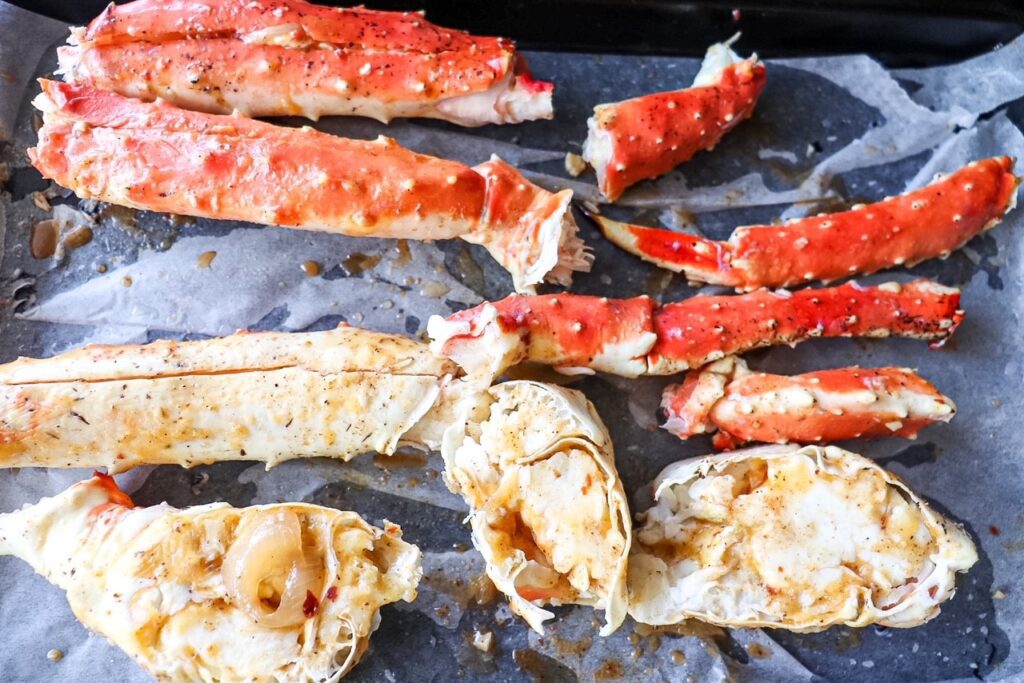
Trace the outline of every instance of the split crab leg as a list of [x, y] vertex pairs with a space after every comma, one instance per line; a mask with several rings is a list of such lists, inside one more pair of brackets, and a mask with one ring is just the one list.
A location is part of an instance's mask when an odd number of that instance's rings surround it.
[[816, 280], [828, 282], [854, 274], [866, 274], [901, 265], [912, 266], [927, 259], [945, 257], [977, 235], [999, 224], [1005, 214], [1015, 207], [1019, 178], [1013, 174], [1014, 159], [1004, 156], [975, 161], [921, 189], [868, 205], [857, 205], [848, 211], [792, 220], [781, 226], [766, 225], [738, 227], [727, 241], [716, 241], [668, 230], [627, 224], [592, 215], [607, 238], [618, 246], [658, 266], [685, 274], [690, 281], [734, 287], [741, 291], [764, 287], [786, 287]]
[[454, 361], [471, 374], [494, 377], [522, 361], [538, 362], [568, 374], [600, 371], [623, 376], [666, 375], [701, 366], [724, 357], [771, 345], [794, 344], [816, 337], [884, 337], [890, 335], [928, 340], [940, 347], [962, 321], [959, 290], [923, 280], [902, 284], [892, 282], [872, 287], [849, 283], [836, 287], [800, 290], [795, 292], [760, 290], [742, 295], [698, 296], [660, 307], [647, 297], [620, 300], [578, 295], [514, 296], [457, 313], [445, 319], [434, 315], [427, 325], [434, 351]]
[[84, 197], [147, 210], [362, 236], [427, 240], [459, 238], [484, 246], [512, 275], [517, 291], [528, 291], [544, 280], [568, 285], [573, 271], [589, 269], [591, 258], [585, 251], [570, 210], [571, 192], [550, 193], [524, 179], [514, 168], [496, 158], [475, 168], [415, 153], [382, 136], [374, 141], [349, 140], [313, 130], [281, 127], [245, 118], [190, 112], [162, 103], [148, 103], [88, 87], [42, 80], [42, 94], [34, 101], [44, 116], [37, 146], [28, 152], [33, 164], [44, 175]]
[[712, 443], [717, 450], [731, 450], [746, 442], [789, 443], [815, 443], [884, 436], [916, 437], [919, 430], [937, 422], [948, 422], [956, 412], [955, 403], [910, 369], [887, 367], [874, 369], [842, 368], [789, 376], [750, 372], [744, 360], [729, 356], [688, 374], [683, 383], [667, 387], [663, 395], [662, 407], [667, 417], [664, 428], [684, 440], [695, 435], [714, 432]]
[[731, 628], [773, 628], [812, 633], [842, 624], [856, 628], [874, 624], [900, 628], [915, 627], [934, 618], [955, 592], [957, 574], [969, 570], [978, 560], [978, 552], [968, 533], [958, 524], [939, 513], [895, 475], [868, 458], [833, 447], [787, 445], [754, 448], [684, 460], [666, 467], [651, 486], [656, 504], [640, 514], [629, 566], [629, 613], [638, 623], [667, 626], [691, 618]]
[[74, 615], [87, 627], [119, 647], [157, 680], [170, 682], [286, 680], [337, 681], [360, 660], [380, 619], [380, 607], [400, 600], [413, 602], [422, 573], [420, 549], [402, 540], [399, 527], [385, 521], [383, 530], [367, 524], [358, 514], [309, 504], [293, 503], [235, 508], [221, 502], [179, 510], [164, 504], [146, 508], [136, 507], [110, 476], [100, 474], [19, 511], [0, 515], [0, 555], [15, 555], [65, 592]]
[[524, 60], [509, 39], [476, 36], [431, 24], [420, 13], [325, 7], [298, 0], [193, 0], [172, 3], [160, 0], [139, 0], [122, 5], [111, 4], [86, 27], [72, 29], [69, 45], [58, 49], [60, 68], [66, 80], [148, 100], [159, 98], [188, 109], [225, 114], [235, 111], [251, 116], [305, 116], [315, 120], [324, 115], [366, 115], [384, 122], [397, 117], [431, 117], [470, 127], [551, 118], [553, 85], [532, 79]]
[[615, 103], [598, 105], [588, 123], [588, 135], [583, 146], [583, 159], [595, 169], [600, 191], [610, 201], [615, 201], [630, 186], [640, 181], [662, 175], [693, 157], [698, 152], [714, 148], [723, 136], [752, 114], [758, 98], [766, 83], [766, 68], [755, 56], [743, 60], [730, 49], [729, 42], [710, 46], [692, 86], [681, 90], [650, 94]]
[[47, 359], [22, 359], [0, 366], [0, 467], [104, 467], [119, 472], [145, 463], [190, 466], [227, 460], [266, 462], [268, 467], [292, 457], [330, 457], [347, 460], [366, 452], [392, 453], [403, 444], [436, 449], [456, 407], [470, 389], [457, 380], [458, 369], [453, 363], [434, 357], [424, 343], [349, 327], [308, 333], [241, 333], [217, 339], [185, 342], [159, 341], [144, 345], [92, 345]]

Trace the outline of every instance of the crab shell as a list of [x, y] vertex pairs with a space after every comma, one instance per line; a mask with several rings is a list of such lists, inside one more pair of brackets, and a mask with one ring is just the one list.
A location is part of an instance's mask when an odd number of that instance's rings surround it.
[[[220, 503], [179, 510], [164, 504], [148, 508], [131, 508], [131, 502], [108, 477], [98, 476], [20, 511], [0, 516], [0, 553], [17, 555], [53, 583], [65, 590], [74, 615], [86, 626], [116, 644], [156, 678], [163, 681], [232, 680], [268, 682], [305, 680], [336, 681], [357, 663], [379, 621], [379, 606], [400, 600], [413, 601], [421, 574], [419, 549], [401, 540], [399, 527], [386, 523], [384, 531], [369, 525], [355, 513], [299, 503], [236, 508]], [[222, 563], [236, 538], [239, 526], [283, 511], [295, 514], [300, 521], [304, 545], [320, 554], [327, 579], [304, 613], [307, 618], [297, 626], [272, 628], [261, 625], [231, 599], [222, 576]]]
[[[647, 624], [672, 624], [690, 617], [728, 627], [771, 627], [803, 632], [821, 631], [833, 625], [913, 627], [938, 615], [941, 604], [955, 593], [955, 573], [968, 570], [978, 559], [974, 544], [961, 527], [938, 514], [894, 475], [866, 458], [832, 446], [767, 446], [681, 461], [666, 468], [653, 483], [656, 505], [640, 515], [643, 521], [630, 563], [630, 615]], [[674, 541], [665, 534], [691, 534], [686, 541]]]
[[532, 628], [543, 634], [543, 622], [555, 616], [543, 604], [582, 604], [605, 610], [606, 623], [600, 633], [607, 636], [619, 626], [626, 615], [626, 570], [631, 534], [627, 500], [615, 467], [611, 439], [592, 405], [579, 392], [529, 381], [513, 381], [491, 387], [467, 414], [445, 434], [442, 450], [447, 485], [469, 503], [473, 545], [485, 556], [487, 575], [508, 598], [513, 611], [523, 617]]
[[160, 341], [144, 345], [92, 345], [48, 359], [22, 359], [0, 366], [0, 466], [104, 467], [117, 472], [140, 464], [176, 464], [186, 466], [237, 459], [267, 462], [268, 467], [289, 458], [325, 456], [346, 460], [371, 450], [389, 455], [403, 443], [436, 449], [449, 423], [440, 404], [457, 404], [466, 388], [452, 384], [458, 370], [453, 363], [433, 356], [426, 345], [401, 337], [344, 326], [330, 331], [306, 333], [241, 333], [217, 339], [186, 342]]
[[140, 209], [224, 220], [235, 220], [351, 236], [427, 240], [460, 238], [484, 246], [511, 274], [518, 291], [530, 292], [545, 279], [567, 285], [574, 270], [589, 270], [590, 263], [569, 208], [570, 190], [554, 194], [529, 182], [516, 169], [496, 157], [476, 168], [416, 153], [383, 136], [371, 141], [342, 138], [307, 127], [292, 128], [244, 118], [181, 110], [165, 102], [145, 102], [88, 86], [40, 79], [42, 92], [32, 103], [44, 113], [38, 144], [27, 152], [33, 164], [42, 174], [83, 197]]
[[67, 80], [146, 100], [160, 98], [189, 109], [228, 114], [235, 110], [250, 116], [305, 116], [314, 120], [323, 115], [366, 115], [385, 123], [396, 117], [430, 117], [468, 126], [551, 118], [553, 85], [534, 80], [511, 40], [478, 36], [433, 25], [418, 12], [387, 12], [356, 8], [323, 7], [300, 0], [189, 0], [185, 2], [139, 0], [121, 5], [111, 4], [86, 27], [73, 28], [67, 45], [58, 49], [60, 70]]

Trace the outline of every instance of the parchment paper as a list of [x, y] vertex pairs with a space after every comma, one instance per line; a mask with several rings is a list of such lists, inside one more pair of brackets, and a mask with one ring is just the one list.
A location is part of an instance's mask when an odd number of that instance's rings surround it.
[[[121, 479], [141, 504], [193, 505], [222, 499], [236, 505], [298, 499], [358, 511], [375, 524], [388, 517], [425, 551], [426, 576], [417, 603], [386, 608], [368, 654], [349, 677], [355, 680], [698, 680], [1012, 680], [1024, 673], [1024, 615], [1019, 597], [1024, 571], [1024, 470], [1022, 366], [1022, 214], [1018, 210], [1001, 226], [944, 260], [867, 279], [873, 281], [925, 276], [963, 287], [967, 321], [941, 353], [909, 340], [831, 340], [749, 354], [753, 367], [788, 372], [852, 365], [913, 365], [959, 403], [953, 424], [931, 428], [914, 444], [890, 439], [846, 445], [883, 462], [972, 532], [982, 555], [940, 617], [918, 629], [835, 629], [815, 635], [723, 630], [697, 624], [657, 633], [628, 621], [613, 637], [600, 639], [590, 609], [562, 608], [543, 639], [528, 630], [480, 579], [483, 561], [470, 547], [463, 502], [441, 484], [439, 457], [364, 458], [345, 464], [323, 460], [289, 462], [269, 472], [244, 462], [186, 470], [166, 467], [129, 473]], [[223, 334], [238, 329], [324, 329], [342, 321], [390, 332], [420, 335], [430, 314], [448, 312], [510, 292], [510, 279], [480, 249], [457, 243], [411, 243], [349, 238], [123, 211], [78, 200], [41, 179], [23, 154], [33, 141], [33, 77], [51, 72], [67, 27], [0, 3], [0, 138], [9, 176], [0, 208], [0, 363], [21, 355], [46, 356], [91, 341], [139, 341]], [[769, 83], [755, 114], [717, 147], [659, 181], [634, 187], [609, 214], [726, 237], [735, 225], [840, 208], [915, 187], [972, 159], [995, 154], [1024, 155], [1019, 107], [1006, 107], [1024, 94], [1020, 68], [1024, 44], [1020, 40], [962, 65], [891, 73], [866, 56], [771, 61]], [[593, 104], [689, 84], [698, 60], [538, 53], [528, 55], [536, 75], [555, 80], [557, 120], [470, 131], [432, 122], [397, 122], [389, 127], [358, 119], [324, 119], [316, 127], [357, 138], [386, 133], [417, 150], [477, 164], [495, 152], [552, 188], [573, 187], [581, 200], [597, 200], [592, 174], [568, 180], [561, 164], [566, 150], [579, 151]], [[14, 559], [0, 558], [0, 678], [7, 680], [143, 681], [147, 677], [115, 648], [79, 627], [60, 592]], [[710, 451], [706, 439], [682, 443], [657, 428], [657, 400], [665, 379], [628, 380], [601, 376], [576, 383], [596, 405], [615, 438], [619, 471], [633, 496], [669, 462]], [[578, 277], [572, 291], [623, 297], [646, 293], [666, 301], [693, 295], [684, 282], [616, 250], [582, 218], [584, 236], [597, 255], [593, 274]], [[31, 224], [54, 217], [45, 204], [58, 205], [58, 218], [93, 229], [94, 241], [57, 259], [33, 260], [28, 249]], [[9, 510], [60, 490], [89, 472], [27, 470], [0, 472], [0, 509]], [[499, 646], [487, 657], [468, 644], [474, 630], [492, 631]], [[310, 278], [299, 267], [317, 260], [323, 273]], [[65, 653], [57, 664], [45, 658], [52, 647]], [[200, 254], [217, 252], [208, 268], [200, 267]]]

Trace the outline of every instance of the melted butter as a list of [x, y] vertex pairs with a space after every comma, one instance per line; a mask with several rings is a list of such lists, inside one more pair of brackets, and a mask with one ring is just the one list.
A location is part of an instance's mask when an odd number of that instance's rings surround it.
[[66, 249], [76, 249], [86, 245], [92, 241], [94, 234], [91, 228], [83, 226], [76, 229], [63, 238], [62, 243]]
[[381, 260], [381, 255], [370, 255], [357, 252], [345, 257], [341, 264], [344, 269], [349, 276], [358, 276], [369, 270], [373, 269]]
[[197, 260], [197, 267], [205, 269], [209, 268], [217, 255], [217, 251], [208, 251], [201, 253]]
[[395, 249], [397, 253], [394, 263], [394, 267], [401, 267], [411, 262], [412, 256], [408, 241], [405, 239], [399, 239], [396, 243]]
[[302, 271], [309, 277], [315, 277], [321, 274], [321, 266], [316, 260], [306, 260], [301, 267]]
[[434, 298], [440, 298], [446, 295], [452, 289], [447, 284], [434, 281], [425, 282], [420, 289], [420, 295], [425, 297]]

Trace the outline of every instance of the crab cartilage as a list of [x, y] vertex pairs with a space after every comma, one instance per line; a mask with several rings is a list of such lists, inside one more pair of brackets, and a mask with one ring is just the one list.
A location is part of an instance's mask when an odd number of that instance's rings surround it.
[[640, 181], [662, 175], [691, 158], [700, 151], [712, 149], [722, 137], [742, 121], [750, 117], [766, 81], [766, 68], [755, 56], [742, 60], [725, 44], [715, 44], [709, 48], [701, 68], [692, 86], [682, 90], [654, 93], [615, 103], [598, 105], [588, 123], [588, 134], [583, 147], [583, 159], [594, 168], [602, 194], [610, 201], [615, 201], [630, 186]]
[[573, 270], [588, 270], [590, 263], [569, 208], [570, 192], [552, 194], [530, 183], [505, 162], [495, 158], [474, 170], [462, 164], [413, 153], [385, 136], [373, 141], [344, 139], [308, 128], [287, 128], [249, 119], [186, 111], [164, 103], [147, 103], [91, 87], [41, 80], [42, 94], [33, 102], [44, 113], [37, 146], [27, 152], [40, 173], [84, 197], [141, 209], [359, 236], [426, 240], [460, 238], [485, 245], [502, 265], [510, 269], [518, 291], [529, 291], [546, 278], [567, 284]]
[[436, 449], [447, 424], [444, 417], [467, 393], [456, 378], [459, 369], [451, 362], [433, 357], [426, 345], [405, 338], [348, 327], [308, 333], [243, 333], [217, 339], [186, 342], [160, 341], [145, 345], [91, 346], [47, 359], [22, 359], [0, 366], [0, 467], [104, 467], [117, 472], [142, 464], [196, 465], [227, 460], [266, 462], [268, 467], [292, 457], [330, 457], [347, 460], [372, 450], [387, 455], [403, 444]]
[[370, 526], [358, 514], [299, 502], [235, 508], [221, 502], [178, 510], [166, 504], [137, 508], [109, 476], [99, 474], [58, 494], [15, 512], [0, 515], [0, 555], [15, 555], [65, 592], [74, 615], [88, 628], [118, 646], [157, 680], [179, 683], [221, 680], [314, 680], [335, 683], [359, 661], [379, 623], [381, 606], [399, 601], [413, 602], [422, 573], [420, 549], [402, 540], [400, 527], [385, 521], [383, 529]]
[[836, 287], [802, 290], [794, 292], [761, 290], [745, 294], [695, 297], [658, 307], [648, 296], [617, 300], [581, 295], [513, 296], [456, 313], [446, 319], [434, 315], [427, 325], [434, 352], [450, 359], [472, 375], [497, 376], [506, 369], [525, 360], [544, 364], [566, 373], [603, 372], [629, 377], [672, 374], [701, 366], [728, 356], [771, 345], [794, 344], [816, 337], [883, 337], [892, 335], [930, 340], [933, 347], [941, 346], [962, 321], [959, 290], [923, 280], [902, 284], [893, 282], [865, 287], [852, 282]]
[[942, 604], [955, 594], [957, 573], [966, 571], [979, 560], [973, 541], [961, 526], [937, 512], [895, 475], [865, 457], [833, 447], [784, 445], [759, 447], [690, 459], [666, 467], [652, 485], [655, 504], [639, 516], [628, 573], [630, 615], [641, 624], [666, 625], [693, 618], [732, 628], [775, 628], [814, 633], [839, 624], [861, 628], [871, 624], [900, 628], [919, 626], [938, 615]]
[[664, 428], [682, 439], [699, 434], [714, 432], [713, 443], [717, 450], [730, 450], [746, 442], [785, 443], [824, 443], [849, 439], [896, 436], [913, 439], [922, 428], [938, 422], [948, 422], [956, 412], [955, 403], [910, 369], [890, 367], [868, 369], [855, 367], [826, 370], [791, 376], [752, 372], [742, 360], [731, 356], [688, 373], [684, 383], [665, 388], [661, 406], [667, 417]]
[[647, 261], [670, 270], [684, 273], [689, 280], [747, 290], [763, 287], [787, 287], [810, 281], [832, 281], [855, 274], [866, 274], [897, 266], [912, 266], [927, 259], [947, 256], [978, 234], [994, 227], [1015, 206], [1019, 178], [1013, 174], [1014, 159], [1004, 156], [975, 161], [921, 189], [842, 212], [792, 220], [782, 225], [739, 226], [727, 241], [719, 242], [664, 229], [625, 224], [599, 216], [592, 216], [610, 241]]
[[431, 24], [420, 13], [325, 7], [298, 0], [191, 0], [185, 3], [139, 0], [121, 5], [110, 5], [86, 27], [73, 28], [67, 46], [58, 49], [60, 69], [67, 80], [147, 100], [160, 98], [186, 108], [215, 113], [239, 112], [251, 116], [305, 116], [314, 120], [325, 115], [365, 115], [384, 122], [397, 117], [431, 117], [470, 127], [551, 118], [553, 84], [534, 80], [511, 40], [481, 37]]

